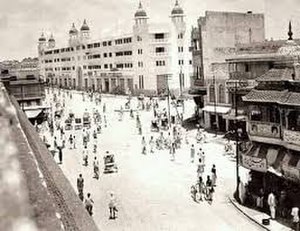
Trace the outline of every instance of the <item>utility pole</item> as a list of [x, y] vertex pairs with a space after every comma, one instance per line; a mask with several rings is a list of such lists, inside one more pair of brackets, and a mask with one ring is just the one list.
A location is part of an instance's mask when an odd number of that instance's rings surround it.
[[169, 88], [168, 75], [166, 75], [167, 90], [167, 94], [168, 94], [167, 98], [168, 110], [168, 126], [170, 130], [171, 125], [170, 127], [171, 123], [170, 118], [170, 92]]
[[240, 181], [239, 176], [239, 142], [238, 125], [237, 117], [238, 115], [237, 96], [237, 82], [235, 82], [234, 92], [235, 102], [235, 126], [236, 150], [236, 199], [239, 200], [239, 185]]
[[217, 117], [216, 102], [216, 84], [215, 75], [213, 75], [213, 79], [214, 93], [214, 105], [215, 121], [215, 137], [217, 137], [217, 127], [218, 129], [217, 124]]

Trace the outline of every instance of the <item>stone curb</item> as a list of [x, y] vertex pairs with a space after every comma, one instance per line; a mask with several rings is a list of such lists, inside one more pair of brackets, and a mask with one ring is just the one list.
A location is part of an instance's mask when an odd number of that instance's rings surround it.
[[253, 222], [255, 223], [264, 229], [268, 231], [270, 231], [272, 230], [268, 228], [253, 218], [241, 209], [239, 205], [237, 205], [235, 201], [230, 197], [228, 197], [228, 198], [232, 205], [244, 215]]

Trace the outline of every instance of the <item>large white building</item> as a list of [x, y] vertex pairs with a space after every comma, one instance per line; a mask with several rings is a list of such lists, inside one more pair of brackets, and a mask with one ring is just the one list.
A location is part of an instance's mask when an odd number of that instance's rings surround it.
[[53, 35], [47, 40], [43, 34], [39, 39], [38, 49], [41, 74], [49, 83], [69, 88], [86, 89], [98, 90], [104, 92], [112, 92], [119, 90], [126, 92], [150, 94], [159, 94], [167, 90], [167, 86], [173, 92], [178, 94], [180, 90], [184, 91], [190, 87], [190, 77], [192, 69], [191, 57], [192, 57], [189, 47], [190, 43], [190, 31], [187, 30], [183, 11], [177, 0], [172, 10], [169, 23], [149, 24], [147, 14], [140, 2], [138, 9], [134, 15], [134, 24], [131, 33], [113, 37], [91, 41], [90, 34], [90, 29], [85, 20], [79, 32], [73, 24], [69, 32], [69, 36], [68, 47], [56, 48]]

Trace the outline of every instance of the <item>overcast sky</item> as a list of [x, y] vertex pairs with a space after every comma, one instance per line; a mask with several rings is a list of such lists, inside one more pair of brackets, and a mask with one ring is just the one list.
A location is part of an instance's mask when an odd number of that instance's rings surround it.
[[[133, 21], [133, 16], [138, 6], [138, 0], [0, 0], [0, 60], [9, 59], [19, 59], [30, 56], [37, 56], [37, 41], [42, 31], [49, 35], [53, 33], [58, 45], [65, 45], [67, 40], [68, 32], [71, 26], [74, 21], [79, 29], [85, 17], [91, 29], [92, 38], [96, 39], [113, 31], [120, 30], [130, 31]], [[227, 11], [235, 11], [244, 12], [251, 10], [255, 13], [265, 13], [266, 33], [267, 38], [273, 37], [274, 39], [283, 38], [287, 38], [287, 31], [288, 21], [292, 19], [293, 25], [294, 37], [300, 38], [300, 0], [179, 0], [181, 6], [183, 7], [189, 26], [196, 25], [196, 21], [199, 16], [203, 16], [206, 10]], [[169, 20], [170, 13], [176, 0], [142, 0], [143, 5], [149, 17], [151, 22], [165, 22]]]

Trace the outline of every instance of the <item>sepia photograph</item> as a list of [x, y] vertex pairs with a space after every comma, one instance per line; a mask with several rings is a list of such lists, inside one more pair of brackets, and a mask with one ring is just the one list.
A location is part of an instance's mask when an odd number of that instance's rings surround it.
[[245, 231], [299, 231], [300, 185], [300, 0], [73, 0], [0, 0], [0, 231]]

